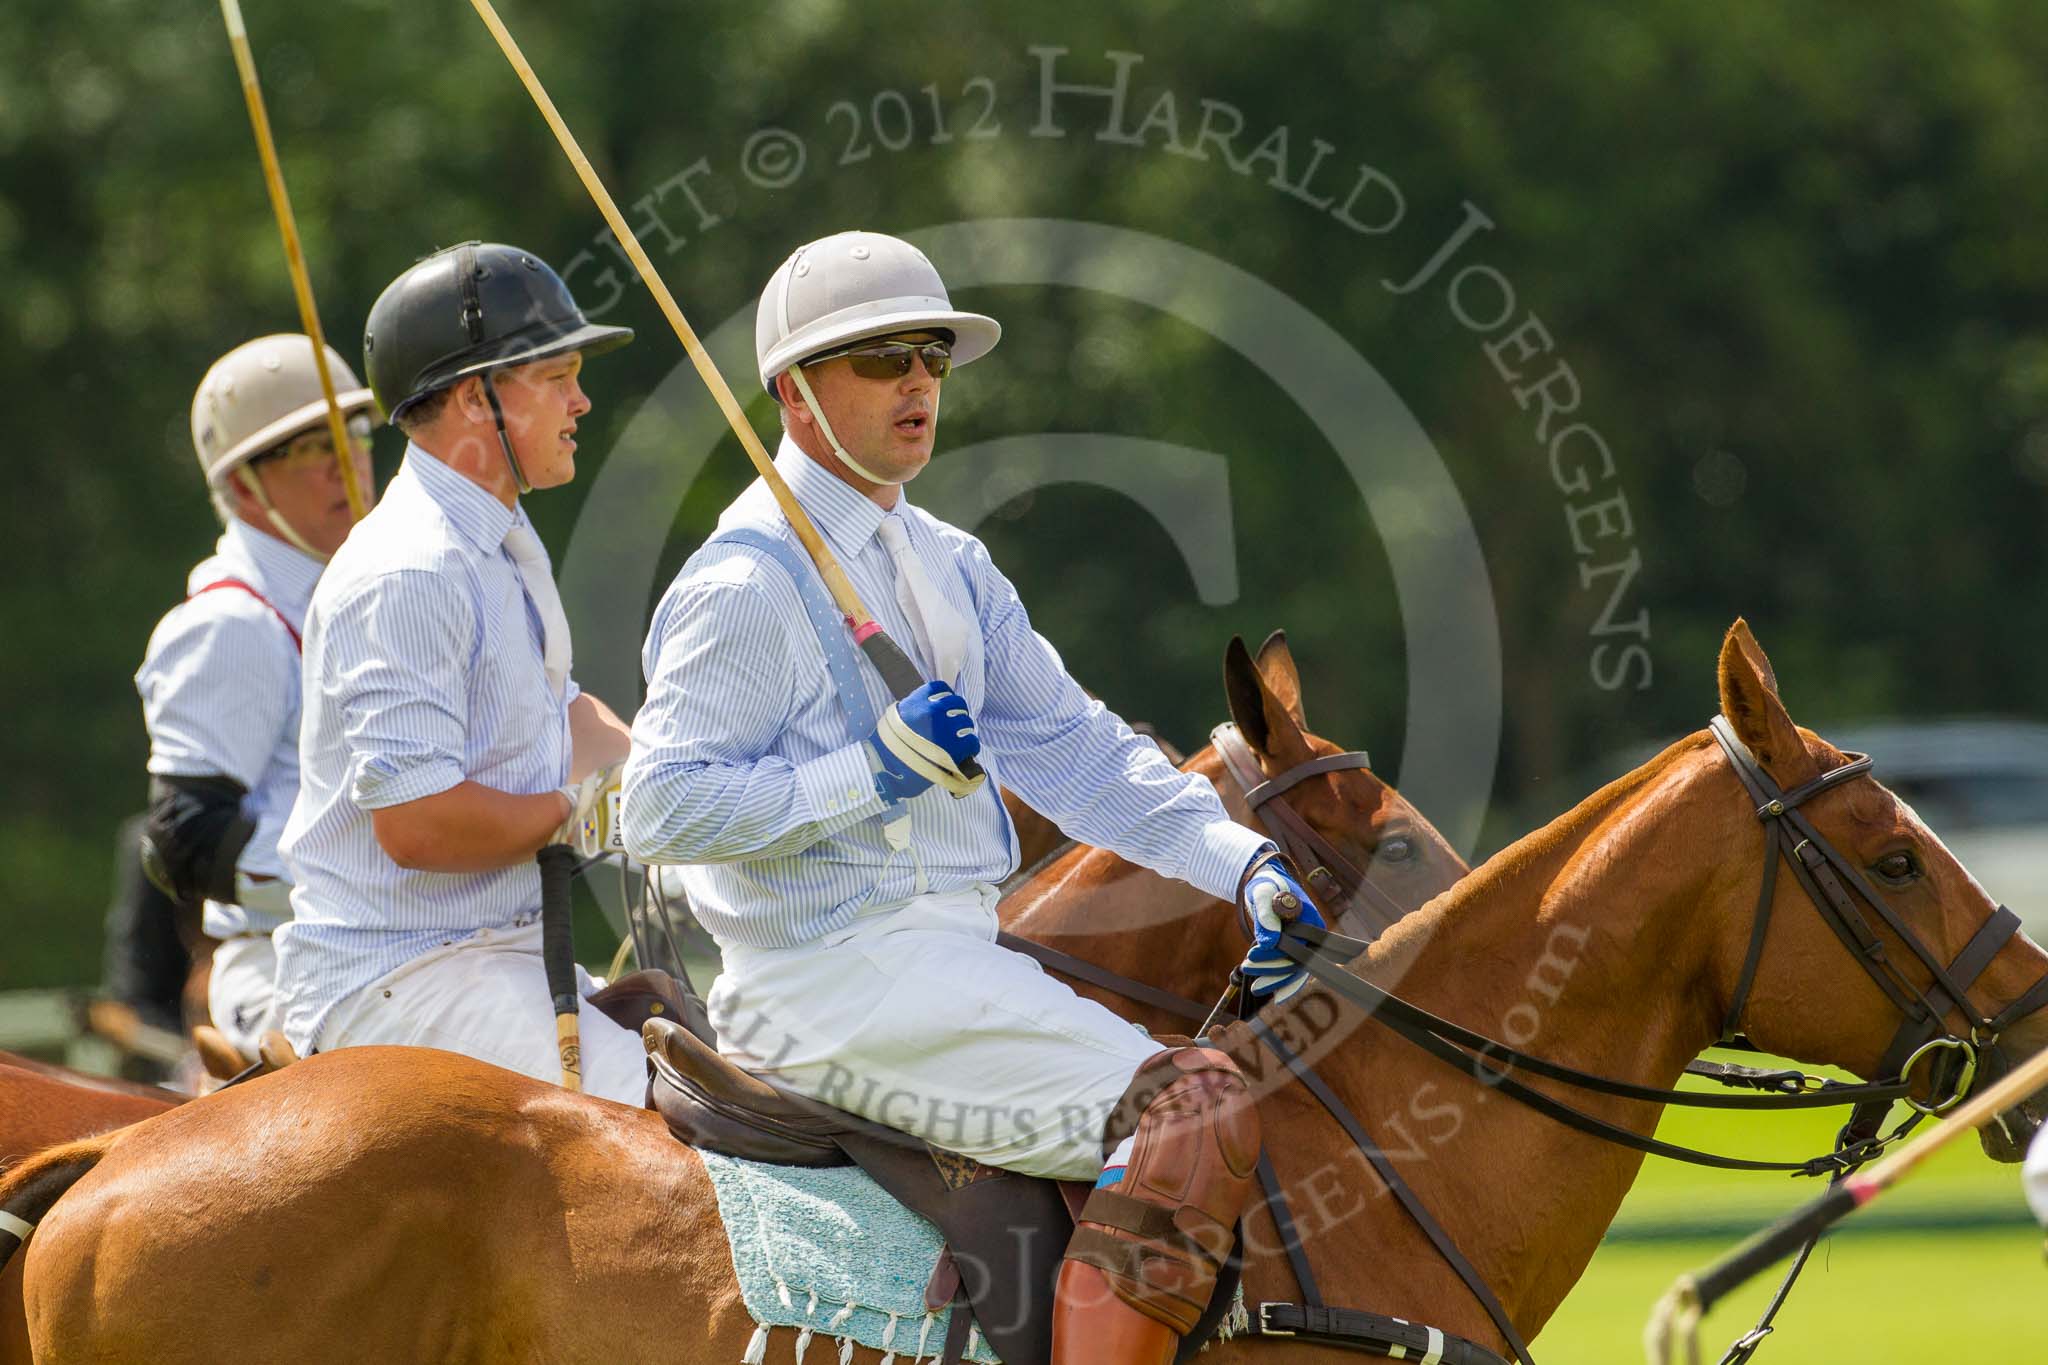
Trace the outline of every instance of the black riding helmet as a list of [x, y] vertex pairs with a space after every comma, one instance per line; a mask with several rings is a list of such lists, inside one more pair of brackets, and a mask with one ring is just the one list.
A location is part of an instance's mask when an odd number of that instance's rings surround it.
[[573, 351], [591, 355], [619, 347], [634, 338], [631, 329], [590, 323], [560, 276], [537, 256], [512, 246], [471, 241], [439, 251], [414, 264], [383, 291], [370, 311], [364, 339], [365, 369], [378, 407], [391, 421], [422, 399], [472, 374], [483, 374], [485, 392], [498, 419], [500, 440], [522, 492], [528, 487], [507, 439], [490, 372]]

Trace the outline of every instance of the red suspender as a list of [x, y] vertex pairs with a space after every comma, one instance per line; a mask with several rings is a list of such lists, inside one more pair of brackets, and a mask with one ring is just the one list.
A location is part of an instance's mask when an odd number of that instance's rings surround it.
[[239, 590], [253, 597], [271, 611], [290, 634], [296, 649], [302, 651], [302, 643], [300, 633], [278, 608], [247, 582], [234, 578], [226, 578], [203, 586], [189, 595], [187, 601], [202, 594], [223, 589]]

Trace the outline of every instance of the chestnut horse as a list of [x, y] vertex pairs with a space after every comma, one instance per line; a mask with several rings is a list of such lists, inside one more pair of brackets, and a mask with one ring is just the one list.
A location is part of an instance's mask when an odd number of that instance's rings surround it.
[[[0, 1172], [32, 1153], [53, 1144], [98, 1134], [162, 1113], [186, 1097], [154, 1087], [89, 1074], [0, 1051]], [[25, 1365], [31, 1358], [22, 1309], [22, 1267], [18, 1260], [0, 1269], [0, 1365]]]
[[31, 1152], [52, 1144], [101, 1133], [161, 1113], [188, 1098], [174, 1091], [91, 1074], [0, 1051], [0, 1168], [5, 1168]]
[[[653, 1116], [572, 1095], [448, 1053], [364, 1048], [331, 1053], [108, 1137], [42, 1154], [0, 1185], [0, 1207], [42, 1223], [25, 1250], [28, 1314], [39, 1361], [438, 1360], [736, 1360], [750, 1335], [708, 1177]], [[1554, 1060], [1641, 1085], [1666, 1086], [1716, 1037], [1743, 980], [1765, 856], [1756, 810], [1715, 738], [1703, 731], [1680, 742], [1509, 849], [1393, 928], [1350, 970], [1466, 1027], [1510, 1038]], [[1261, 1020], [1313, 1054], [1324, 1081], [1398, 1159], [1409, 1182], [1528, 1336], [1539, 1330], [1587, 1263], [1641, 1159], [1510, 1103], [1468, 1069], [1443, 1066], [1314, 985]], [[1428, 1322], [1500, 1352], [1505, 1340], [1311, 1097], [1276, 1080], [1261, 1095], [1265, 1136], [1327, 1300]], [[1793, 877], [1782, 877], [1739, 1023], [1762, 1047], [1869, 1076], [1900, 1022], [1889, 999], [1846, 952]], [[1886, 899], [1945, 962], [1995, 913], [1984, 893], [1913, 813], [1873, 779], [1860, 776], [1815, 796], [1803, 809], [1823, 837], [1886, 884]], [[1738, 621], [1719, 657], [1719, 701], [1736, 734], [1779, 786], [1790, 791], [1846, 761], [1832, 746], [1793, 725], [1762, 653]], [[1974, 1008], [1993, 1013], [2034, 990], [2048, 956], [2021, 936], [1999, 949], [1971, 988]], [[1245, 1293], [1252, 1302], [1295, 1297], [1290, 1271], [1266, 1218], [1255, 1214], [1246, 1231]], [[1355, 1360], [1337, 1349], [1234, 1338], [1211, 1349], [1218, 1362]], [[1992, 1156], [2013, 1161], [2043, 1113], [2038, 1095], [1982, 1139]], [[1655, 1128], [1659, 1105], [1594, 1095], [1582, 1107], [1643, 1134]], [[2014, 1056], [2048, 1044], [2048, 1016], [2038, 1012], [2008, 1028], [2003, 1046]], [[1895, 963], [1922, 989], [1928, 978], [1889, 928], [1876, 930]], [[194, 1264], [221, 1268], [203, 1297], [177, 1292]], [[771, 1362], [791, 1359], [786, 1332], [771, 1344]]]

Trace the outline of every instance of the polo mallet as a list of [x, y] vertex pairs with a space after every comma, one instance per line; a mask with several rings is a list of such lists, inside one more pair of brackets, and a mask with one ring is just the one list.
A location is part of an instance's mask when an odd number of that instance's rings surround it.
[[572, 885], [578, 864], [578, 854], [571, 845], [556, 843], [541, 848], [536, 855], [541, 883], [542, 955], [556, 1025], [562, 1087], [572, 1091], [581, 1091], [579, 1000], [574, 949]]
[[2034, 1055], [1951, 1114], [1942, 1123], [1910, 1141], [1866, 1172], [1848, 1177], [1822, 1195], [1751, 1238], [1709, 1269], [1679, 1278], [1654, 1308], [1643, 1337], [1650, 1365], [1699, 1364], [1697, 1331], [1703, 1315], [1740, 1285], [1782, 1259], [1891, 1187], [1952, 1141], [1977, 1129], [2048, 1084], [2048, 1049]]
[[352, 520], [359, 521], [365, 514], [364, 498], [357, 477], [352, 448], [329, 368], [324, 337], [318, 317], [307, 268], [278, 158], [238, 0], [219, 0], [249, 112], [272, 206], [279, 228], [304, 332], [311, 339], [316, 369], [327, 405], [331, 438]]
[[[719, 371], [695, 334], [519, 48], [489, 0], [471, 1], [540, 111], [630, 261], [654, 297], [741, 444], [817, 568], [856, 641], [895, 698], [903, 698], [924, 684], [924, 675], [865, 608], [837, 560], [782, 479]], [[970, 781], [981, 776], [981, 767], [969, 758], [957, 766]]]

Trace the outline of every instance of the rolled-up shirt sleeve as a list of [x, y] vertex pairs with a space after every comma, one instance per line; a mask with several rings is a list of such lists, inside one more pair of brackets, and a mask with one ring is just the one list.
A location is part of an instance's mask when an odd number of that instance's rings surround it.
[[1093, 699], [1069, 676], [1053, 646], [1033, 629], [1016, 590], [976, 540], [966, 550], [987, 649], [986, 696], [975, 717], [979, 734], [1003, 781], [1069, 834], [1227, 901], [1235, 898], [1244, 869], [1267, 842], [1266, 837], [1231, 820], [1208, 780], [1178, 771], [1151, 740], [1137, 734], [1101, 702]]
[[468, 707], [466, 679], [469, 664], [480, 647], [480, 626], [474, 606], [457, 586], [429, 571], [406, 569], [375, 577], [333, 606], [326, 619], [328, 667], [317, 682], [342, 717], [350, 798], [363, 810], [383, 809], [447, 791], [466, 779], [463, 759]]
[[678, 583], [664, 599], [652, 623], [646, 657], [647, 695], [634, 720], [632, 752], [623, 779], [622, 826], [627, 850], [639, 860], [658, 863], [732, 862], [792, 854], [883, 809], [863, 746], [856, 742], [799, 762], [767, 752], [787, 727], [796, 685], [797, 658], [784, 617], [756, 583], [719, 578]]

